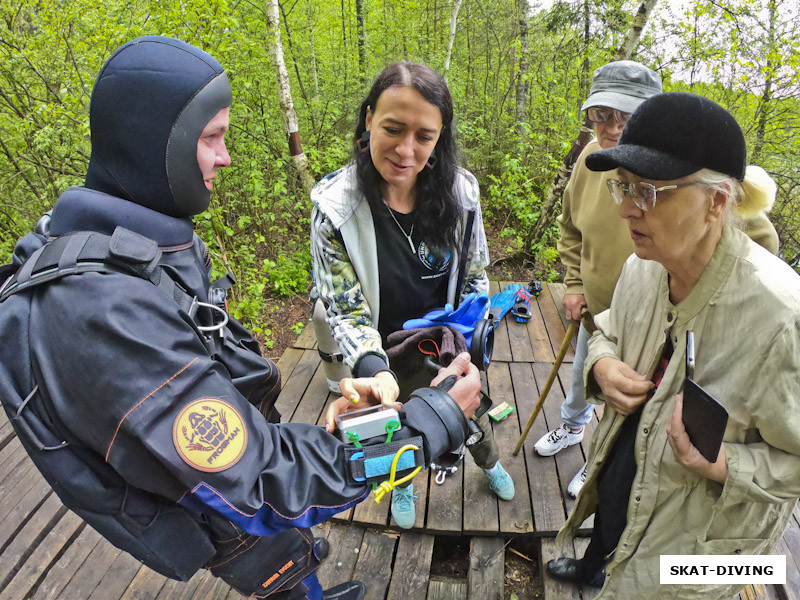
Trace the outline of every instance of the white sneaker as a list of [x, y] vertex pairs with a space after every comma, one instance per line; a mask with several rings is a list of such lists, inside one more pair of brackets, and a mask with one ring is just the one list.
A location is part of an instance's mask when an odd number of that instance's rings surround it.
[[551, 456], [569, 446], [579, 443], [583, 439], [584, 431], [584, 427], [581, 427], [577, 432], [573, 432], [568, 426], [562, 423], [559, 427], [549, 432], [539, 439], [534, 446], [535, 452], [542, 456]]
[[585, 463], [583, 467], [579, 471], [571, 480], [567, 488], [567, 494], [573, 498], [576, 498], [585, 483], [588, 469], [588, 463]]

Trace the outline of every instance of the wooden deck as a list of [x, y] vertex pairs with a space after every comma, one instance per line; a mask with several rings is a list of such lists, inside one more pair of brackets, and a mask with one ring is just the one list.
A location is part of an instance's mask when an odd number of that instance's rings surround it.
[[[560, 423], [559, 407], [571, 372], [572, 353], [568, 354], [542, 411], [517, 458], [511, 454], [548, 374], [566, 330], [561, 300], [564, 287], [550, 283], [531, 307], [532, 319], [524, 325], [507, 316], [497, 329], [493, 361], [484, 382], [494, 403], [507, 402], [517, 408], [510, 418], [494, 425], [503, 464], [515, 480], [517, 492], [513, 502], [498, 501], [489, 490], [484, 476], [467, 455], [462, 469], [438, 486], [427, 471], [416, 477], [417, 520], [413, 530], [401, 533], [389, 520], [389, 498], [377, 505], [371, 498], [315, 529], [331, 542], [331, 553], [318, 572], [324, 587], [354, 578], [367, 582], [369, 600], [502, 599], [507, 540], [529, 535], [541, 552], [533, 558], [538, 568], [555, 555], [554, 537], [573, 505], [565, 491], [570, 479], [582, 465], [597, 418], [592, 421], [583, 442], [547, 459], [533, 455], [532, 446], [547, 429]], [[91, 599], [215, 600], [241, 597], [204, 571], [185, 583], [165, 579], [110, 545], [73, 513], [64, 508], [26, 456], [4, 415], [0, 416], [0, 600]], [[285, 421], [321, 424], [327, 404], [334, 398], [328, 394], [313, 337], [313, 328], [308, 326], [292, 348], [286, 350], [278, 363], [283, 375], [283, 388], [277, 403]], [[737, 599], [776, 598], [800, 600], [800, 508], [795, 509], [794, 517], [775, 553], [787, 555], [787, 586], [747, 587]], [[469, 541], [469, 564], [464, 577], [443, 575], [430, 571], [436, 546], [455, 535]], [[591, 590], [582, 591], [543, 578], [545, 600], [591, 598], [597, 594]], [[574, 549], [580, 557], [587, 540], [579, 539]], [[506, 284], [494, 282], [491, 294], [500, 290]]]

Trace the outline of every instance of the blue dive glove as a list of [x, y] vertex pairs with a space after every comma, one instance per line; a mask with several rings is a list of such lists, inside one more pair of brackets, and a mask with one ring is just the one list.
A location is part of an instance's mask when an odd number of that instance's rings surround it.
[[465, 297], [458, 309], [454, 310], [452, 304], [448, 303], [442, 308], [431, 311], [420, 318], [408, 320], [403, 325], [403, 329], [410, 329], [425, 328], [440, 325], [447, 325], [464, 334], [468, 347], [471, 343], [471, 338], [478, 320], [484, 318], [489, 299], [486, 293], [478, 294], [472, 293]]

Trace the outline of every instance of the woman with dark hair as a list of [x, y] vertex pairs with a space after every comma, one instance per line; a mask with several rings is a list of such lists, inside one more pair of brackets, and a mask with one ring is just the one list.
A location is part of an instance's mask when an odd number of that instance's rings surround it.
[[[459, 167], [454, 132], [452, 97], [444, 80], [430, 68], [422, 64], [403, 62], [387, 66], [377, 77], [360, 109], [354, 140], [354, 159], [350, 164], [320, 180], [312, 192], [311, 250], [319, 299], [314, 310], [315, 329], [330, 389], [352, 399], [362, 398], [394, 406], [401, 391], [383, 348], [390, 333], [401, 329], [404, 322], [448, 303], [457, 305], [467, 294], [487, 292], [488, 251], [480, 212], [479, 187], [473, 175]], [[478, 421], [486, 436], [469, 450], [487, 474], [491, 489], [502, 499], [510, 499], [514, 493], [513, 481], [498, 462], [498, 451], [487, 416]], [[415, 521], [413, 486], [394, 489], [391, 512], [400, 527], [409, 529]], [[402, 382], [403, 390], [413, 390], [420, 378], [430, 379], [430, 374], [423, 373]], [[467, 251], [458, 255], [465, 237]]]

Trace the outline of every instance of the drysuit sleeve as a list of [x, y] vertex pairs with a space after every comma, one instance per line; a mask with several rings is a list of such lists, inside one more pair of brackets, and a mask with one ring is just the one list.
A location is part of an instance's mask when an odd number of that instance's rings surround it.
[[[304, 424], [270, 424], [236, 388], [226, 367], [210, 357], [190, 317], [146, 281], [125, 275], [86, 273], [44, 288], [32, 308], [30, 337], [36, 375], [69, 432], [84, 445], [102, 456], [123, 478], [136, 487], [167, 497], [197, 512], [215, 511], [254, 535], [267, 535], [291, 527], [309, 527], [363, 500], [370, 489], [349, 479], [345, 465], [345, 445], [320, 427]], [[452, 432], [438, 419], [432, 419], [428, 405], [409, 402], [404, 410], [407, 433], [423, 437], [426, 463], [453, 448]]]

